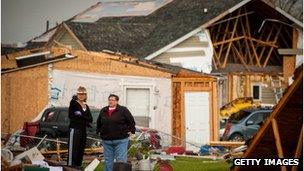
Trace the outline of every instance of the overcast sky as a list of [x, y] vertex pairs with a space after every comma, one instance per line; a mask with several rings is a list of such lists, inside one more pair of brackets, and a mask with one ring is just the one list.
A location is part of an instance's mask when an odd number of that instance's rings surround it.
[[50, 22], [50, 27], [55, 26], [56, 22], [61, 22], [88, 8], [90, 6], [95, 4], [100, 0], [1, 0], [1, 42], [7, 44], [21, 42], [25, 42], [34, 37], [42, 33], [46, 30], [46, 21], [49, 20]]

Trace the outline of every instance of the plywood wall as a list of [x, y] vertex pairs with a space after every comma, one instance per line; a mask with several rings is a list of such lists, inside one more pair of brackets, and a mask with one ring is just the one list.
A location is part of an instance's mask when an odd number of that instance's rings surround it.
[[[13, 132], [22, 127], [24, 122], [33, 120], [37, 115], [48, 103], [48, 65], [44, 65], [28, 69], [24, 69], [6, 74], [2, 74], [1, 100], [1, 122], [2, 132]], [[53, 65], [53, 69], [68, 71], [76, 71], [88, 73], [110, 74], [152, 77], [167, 78], [171, 79], [172, 74], [170, 73], [154, 69], [126, 63], [115, 60], [115, 56], [103, 53], [98, 53], [79, 51], [73, 51], [72, 54], [78, 58], [55, 63]], [[64, 52], [69, 52], [69, 50], [55, 48], [51, 50], [56, 54], [61, 54]]]
[[71, 53], [78, 57], [73, 60], [69, 60], [54, 64], [54, 69], [63, 70], [73, 71], [86, 72], [100, 73], [107, 74], [126, 75], [156, 77], [162, 77], [171, 78], [172, 74], [158, 70], [150, 68], [134, 65], [136, 64], [129, 64], [112, 59], [110, 58], [115, 58], [115, 56], [104, 53], [87, 52], [76, 50]]
[[1, 78], [2, 83], [1, 90], [1, 124], [2, 132], [9, 132], [11, 133], [23, 127], [23, 122], [30, 121], [35, 118], [38, 113], [47, 105], [48, 97], [48, 73], [47, 66], [41, 66], [39, 67], [13, 72], [9, 74], [3, 74]]

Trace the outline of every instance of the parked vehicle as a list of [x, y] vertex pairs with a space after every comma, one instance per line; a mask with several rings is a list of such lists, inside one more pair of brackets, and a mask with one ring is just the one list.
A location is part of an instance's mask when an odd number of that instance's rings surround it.
[[245, 141], [249, 139], [256, 134], [256, 133], [259, 129], [261, 125], [270, 114], [273, 111], [269, 109], [257, 108], [259, 109], [250, 109], [242, 110], [231, 116], [226, 124], [224, 132], [221, 138], [221, 140], [228, 141]]
[[[68, 111], [68, 107], [52, 107], [45, 110], [39, 122], [39, 129], [37, 133], [38, 136], [42, 136], [46, 135], [50, 138], [68, 138], [69, 134], [69, 124]], [[99, 138], [99, 137], [96, 133], [96, 124], [97, 118], [99, 114], [100, 109], [92, 108], [94, 109], [90, 108], [93, 119], [93, 123], [87, 128], [87, 135], [88, 137]]]
[[[23, 135], [35, 136], [44, 137], [46, 134], [48, 138], [52, 139], [59, 138], [59, 139], [67, 142], [69, 134], [69, 124], [68, 111], [68, 107], [52, 107], [45, 109], [40, 120], [36, 122], [31, 123], [25, 122], [23, 129]], [[145, 128], [136, 128], [136, 135], [140, 135], [141, 132], [145, 132], [145, 136], [141, 136], [140, 140], [151, 147], [151, 148], [156, 149], [161, 147], [160, 143], [161, 139], [156, 130]], [[99, 115], [100, 109], [90, 108], [93, 119], [93, 122], [87, 130], [87, 136], [96, 139], [100, 139], [100, 136], [96, 134], [96, 122]], [[26, 137], [21, 137], [20, 142], [21, 146], [26, 147], [30, 141], [34, 141], [30, 138]], [[89, 146], [92, 144], [88, 143], [86, 144]]]

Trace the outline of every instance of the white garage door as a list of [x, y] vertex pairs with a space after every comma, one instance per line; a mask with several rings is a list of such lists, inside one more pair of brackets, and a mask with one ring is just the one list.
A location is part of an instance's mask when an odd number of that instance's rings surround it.
[[134, 117], [136, 122], [136, 125], [139, 126], [149, 127], [150, 115], [150, 90], [147, 88], [126, 88], [126, 105]]
[[[210, 137], [209, 122], [209, 93], [207, 92], [186, 92], [185, 95], [185, 119], [186, 133], [185, 131], [186, 137], [186, 141], [193, 143], [199, 146], [208, 142]], [[187, 145], [187, 146], [189, 150], [194, 150], [188, 146], [190, 145]]]

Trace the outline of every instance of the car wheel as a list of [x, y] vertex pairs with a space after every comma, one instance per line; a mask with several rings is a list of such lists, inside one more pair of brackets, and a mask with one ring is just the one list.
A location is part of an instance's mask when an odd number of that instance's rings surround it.
[[245, 140], [243, 136], [244, 135], [238, 134], [240, 133], [236, 133], [232, 135], [231, 135], [229, 139], [229, 141], [244, 141]]

